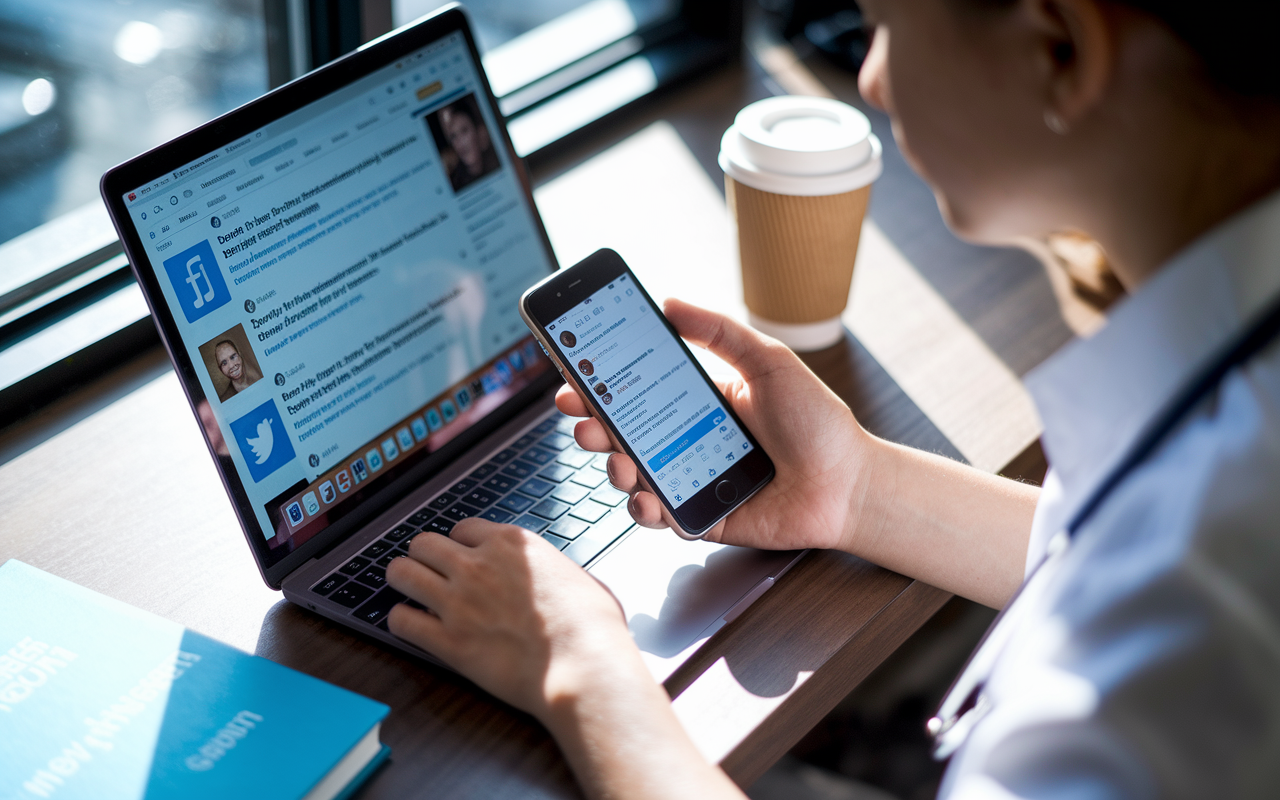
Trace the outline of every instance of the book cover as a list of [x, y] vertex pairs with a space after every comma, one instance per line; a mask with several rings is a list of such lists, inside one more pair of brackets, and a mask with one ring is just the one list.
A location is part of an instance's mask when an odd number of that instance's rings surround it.
[[323, 784], [331, 797], [386, 756], [387, 749], [377, 743], [377, 730], [389, 707], [229, 646], [12, 559], [0, 567], [0, 791], [6, 797], [61, 800], [127, 798], [305, 798]]

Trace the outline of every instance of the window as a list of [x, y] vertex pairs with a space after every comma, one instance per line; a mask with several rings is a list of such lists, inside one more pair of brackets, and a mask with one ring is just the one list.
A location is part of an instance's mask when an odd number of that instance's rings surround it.
[[[444, 4], [438, 0], [4, 0], [0, 5], [0, 419], [13, 421], [155, 342], [153, 326], [97, 193], [98, 179], [107, 168], [162, 142]], [[737, 56], [741, 39], [742, 0], [470, 0], [467, 4], [488, 74], [519, 155], [538, 158], [598, 120], [663, 88]]]
[[204, 0], [120, 2], [105, 0], [6, 0], [0, 7], [0, 243], [88, 204], [97, 204], [98, 177], [109, 167], [256, 96], [267, 90], [266, 51], [261, 3], [254, 0]]

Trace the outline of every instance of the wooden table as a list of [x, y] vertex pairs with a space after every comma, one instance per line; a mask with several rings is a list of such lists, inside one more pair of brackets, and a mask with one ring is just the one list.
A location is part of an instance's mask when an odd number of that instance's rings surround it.
[[[391, 705], [382, 735], [394, 758], [371, 782], [363, 797], [573, 797], [579, 792], [554, 743], [536, 722], [485, 695], [464, 680], [349, 632], [282, 600], [262, 584], [178, 385], [162, 353], [151, 352], [0, 436], [0, 561], [14, 557], [242, 648]], [[886, 148], [886, 172], [875, 188], [844, 342], [805, 359], [875, 434], [982, 465], [1032, 475], [1038, 467], [1037, 424], [1016, 378], [1069, 338], [1040, 265], [1022, 254], [965, 247], [945, 231], [928, 190], [910, 173], [892, 145], [884, 117], [872, 115]], [[535, 172], [538, 200], [561, 259], [568, 262], [603, 243], [618, 248], [658, 296], [676, 294], [741, 316], [740, 292], [715, 157], [720, 136], [739, 107], [783, 88], [825, 90], [785, 49], [758, 39], [741, 66], [726, 68], [609, 124]], [[742, 786], [749, 785], [949, 598], [941, 591], [842, 554], [813, 552], [747, 612], [720, 632], [667, 682], [677, 712], [702, 751]], [[830, 70], [823, 78], [834, 95], [856, 102], [853, 78]]]

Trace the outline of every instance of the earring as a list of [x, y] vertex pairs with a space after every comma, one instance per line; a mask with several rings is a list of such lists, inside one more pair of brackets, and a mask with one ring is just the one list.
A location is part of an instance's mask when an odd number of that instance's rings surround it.
[[1046, 109], [1044, 113], [1044, 121], [1049, 130], [1056, 134], [1066, 136], [1069, 132], [1069, 127], [1066, 121], [1054, 109]]

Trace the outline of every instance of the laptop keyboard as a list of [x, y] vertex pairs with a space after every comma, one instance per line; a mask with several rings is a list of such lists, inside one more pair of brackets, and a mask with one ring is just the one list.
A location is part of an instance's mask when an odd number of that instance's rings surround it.
[[312, 587], [311, 591], [349, 609], [349, 615], [387, 631], [386, 616], [401, 601], [420, 607], [386, 584], [385, 569], [392, 559], [406, 554], [411, 541], [418, 535], [449, 535], [456, 522], [472, 516], [517, 525], [540, 535], [583, 567], [635, 525], [625, 507], [627, 495], [608, 484], [605, 464], [608, 454], [593, 454], [578, 447], [571, 435], [575, 420], [556, 412], [445, 491], [435, 497]]

